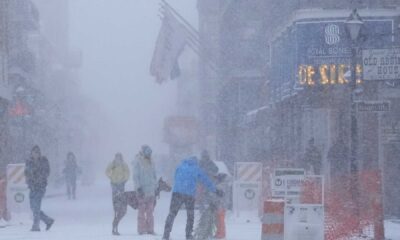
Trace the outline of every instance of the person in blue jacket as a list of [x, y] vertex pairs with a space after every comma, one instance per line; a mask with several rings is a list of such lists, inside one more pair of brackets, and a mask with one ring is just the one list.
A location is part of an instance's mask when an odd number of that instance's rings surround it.
[[190, 158], [183, 160], [177, 168], [175, 172], [175, 176], [172, 196], [169, 213], [168, 217], [167, 217], [164, 229], [163, 240], [169, 240], [169, 236], [172, 229], [173, 223], [176, 216], [181, 206], [185, 204], [187, 212], [186, 235], [186, 240], [192, 240], [193, 238], [194, 212], [195, 199], [196, 187], [198, 183], [203, 184], [208, 190], [217, 194], [218, 195], [222, 195], [223, 193], [215, 187], [215, 186], [204, 171], [200, 168], [197, 157], [190, 157]]

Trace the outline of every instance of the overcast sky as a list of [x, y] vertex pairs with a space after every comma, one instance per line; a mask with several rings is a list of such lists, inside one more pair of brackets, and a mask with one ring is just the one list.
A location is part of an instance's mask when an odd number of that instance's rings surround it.
[[[142, 143], [147, 143], [154, 147], [155, 152], [167, 152], [167, 147], [162, 142], [162, 128], [164, 117], [174, 112], [176, 86], [174, 82], [161, 85], [157, 84], [149, 74], [149, 66], [154, 48], [154, 44], [161, 24], [159, 17], [159, 0], [70, 0], [71, 20], [70, 30], [72, 46], [79, 48], [83, 53], [83, 64], [81, 72], [83, 93], [98, 102], [109, 116], [113, 123], [110, 127], [114, 133], [112, 137], [115, 141], [116, 146], [110, 146], [110, 150], [121, 151], [130, 156], [136, 152]], [[197, 27], [197, 19], [196, 0], [169, 0], [170, 4], [177, 8], [185, 17]]]

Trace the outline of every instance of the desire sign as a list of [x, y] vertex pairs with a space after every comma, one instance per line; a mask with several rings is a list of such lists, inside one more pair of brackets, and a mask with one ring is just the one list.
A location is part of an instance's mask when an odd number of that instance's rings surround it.
[[[351, 72], [351, 66], [346, 64], [323, 64], [319, 65], [300, 65], [298, 68], [298, 81], [300, 85], [313, 86], [317, 84], [322, 85], [330, 85], [345, 84], [350, 83], [348, 77], [351, 77]], [[358, 64], [356, 67], [356, 83], [358, 84], [362, 83], [362, 78], [361, 80], [362, 72], [362, 67]], [[349, 72], [350, 74], [345, 74]]]

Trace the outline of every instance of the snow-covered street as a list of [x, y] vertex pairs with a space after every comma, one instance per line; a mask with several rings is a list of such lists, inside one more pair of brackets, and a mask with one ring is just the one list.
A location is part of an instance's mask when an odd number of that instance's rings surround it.
[[[127, 214], [122, 220], [120, 224], [119, 229], [121, 236], [113, 236], [111, 233], [111, 225], [113, 214], [111, 199], [111, 189], [106, 181], [94, 187], [83, 187], [78, 190], [78, 196], [75, 201], [67, 200], [65, 196], [58, 196], [44, 199], [43, 205], [43, 209], [49, 216], [54, 217], [56, 221], [53, 226], [48, 232], [44, 231], [44, 227], [42, 224], [42, 231], [37, 233], [29, 231], [31, 226], [31, 221], [27, 220], [22, 225], [14, 224], [4, 228], [0, 228], [0, 240], [20, 240], [24, 239], [34, 240], [38, 239], [61, 240], [87, 240], [94, 239], [98, 240], [119, 239], [119, 240], [132, 239], [144, 240], [161, 239], [165, 220], [168, 213], [170, 194], [162, 192], [160, 200], [157, 203], [155, 210], [155, 230], [158, 236], [140, 235], [137, 234], [137, 210], [129, 209]], [[230, 218], [227, 231], [228, 239], [233, 240], [256, 239], [260, 239], [261, 225], [258, 221], [251, 221], [247, 223], [248, 218], [233, 219], [231, 214], [227, 217]], [[176, 219], [170, 239], [181, 240], [185, 239], [184, 230], [186, 222], [186, 214], [185, 210], [181, 210]]]
[[[142, 235], [138, 235], [136, 230], [137, 222], [136, 218], [137, 210], [129, 209], [127, 214], [121, 222], [119, 227], [121, 236], [113, 236], [111, 233], [111, 225], [113, 214], [111, 202], [111, 190], [106, 181], [93, 187], [80, 187], [78, 197], [75, 201], [67, 200], [65, 195], [45, 198], [43, 205], [44, 211], [57, 220], [53, 227], [47, 232], [43, 230], [44, 226], [42, 224], [42, 231], [37, 233], [29, 231], [31, 226], [31, 220], [28, 219], [21, 224], [14, 223], [4, 228], [0, 228], [0, 239], [3, 240], [41, 240], [45, 239], [52, 240], [105, 240], [114, 239], [125, 240], [129, 239], [146, 240], [161, 239], [165, 220], [168, 212], [170, 197], [169, 193], [162, 193], [155, 210], [155, 230], [158, 236]], [[261, 223], [255, 218], [249, 218], [243, 215], [236, 217], [233, 213], [228, 213], [227, 218], [227, 239], [232, 240], [256, 240], [261, 239]], [[181, 210], [176, 219], [174, 227], [171, 235], [171, 239], [176, 240], [184, 240], [184, 230], [186, 219], [186, 214], [185, 210]], [[386, 235], [387, 239], [400, 240], [400, 221], [386, 221]]]
[[0, 0], [0, 240], [287, 240], [400, 240], [400, 0], [288, 0], [284, 1], [264, 0]]

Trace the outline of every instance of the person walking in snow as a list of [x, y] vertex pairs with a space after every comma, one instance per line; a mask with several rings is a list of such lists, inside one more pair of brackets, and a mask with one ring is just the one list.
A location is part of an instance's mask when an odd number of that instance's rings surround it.
[[116, 205], [115, 196], [120, 193], [123, 193], [125, 190], [125, 185], [129, 178], [130, 174], [129, 168], [126, 162], [125, 162], [121, 153], [117, 153], [115, 156], [114, 160], [109, 164], [106, 170], [106, 174], [110, 180], [112, 191], [112, 197], [114, 209], [115, 211]]
[[171, 230], [172, 230], [174, 220], [181, 206], [185, 204], [187, 212], [186, 235], [186, 239], [189, 240], [193, 239], [194, 209], [196, 186], [199, 183], [201, 183], [210, 191], [221, 195], [221, 191], [217, 190], [215, 186], [204, 171], [200, 168], [197, 157], [190, 157], [187, 159], [183, 160], [177, 168], [175, 172], [175, 176], [172, 197], [170, 207], [169, 214], [166, 220], [164, 229], [163, 240], [169, 240]]
[[75, 199], [76, 197], [76, 186], [77, 176], [79, 172], [79, 168], [77, 164], [75, 155], [71, 152], [67, 153], [67, 157], [63, 171], [63, 174], [65, 178], [68, 199]]
[[152, 152], [151, 148], [147, 145], [143, 145], [140, 152], [137, 155], [133, 165], [133, 179], [137, 193], [138, 199], [138, 221], [137, 230], [139, 235], [146, 234], [150, 234], [154, 235], [154, 218], [153, 214], [155, 205], [155, 193], [157, 186], [157, 180], [155, 167], [154, 163], [152, 159]]
[[48, 159], [44, 156], [41, 155], [40, 149], [37, 145], [32, 148], [30, 158], [26, 161], [25, 174], [26, 182], [30, 191], [29, 193], [30, 207], [32, 211], [33, 215], [33, 225], [31, 231], [40, 231], [40, 221], [43, 221], [46, 225], [46, 230], [50, 229], [54, 222], [54, 220], [46, 215], [41, 209], [42, 200], [45, 194], [46, 189], [47, 185], [47, 180], [49, 176], [50, 172], [50, 168]]

